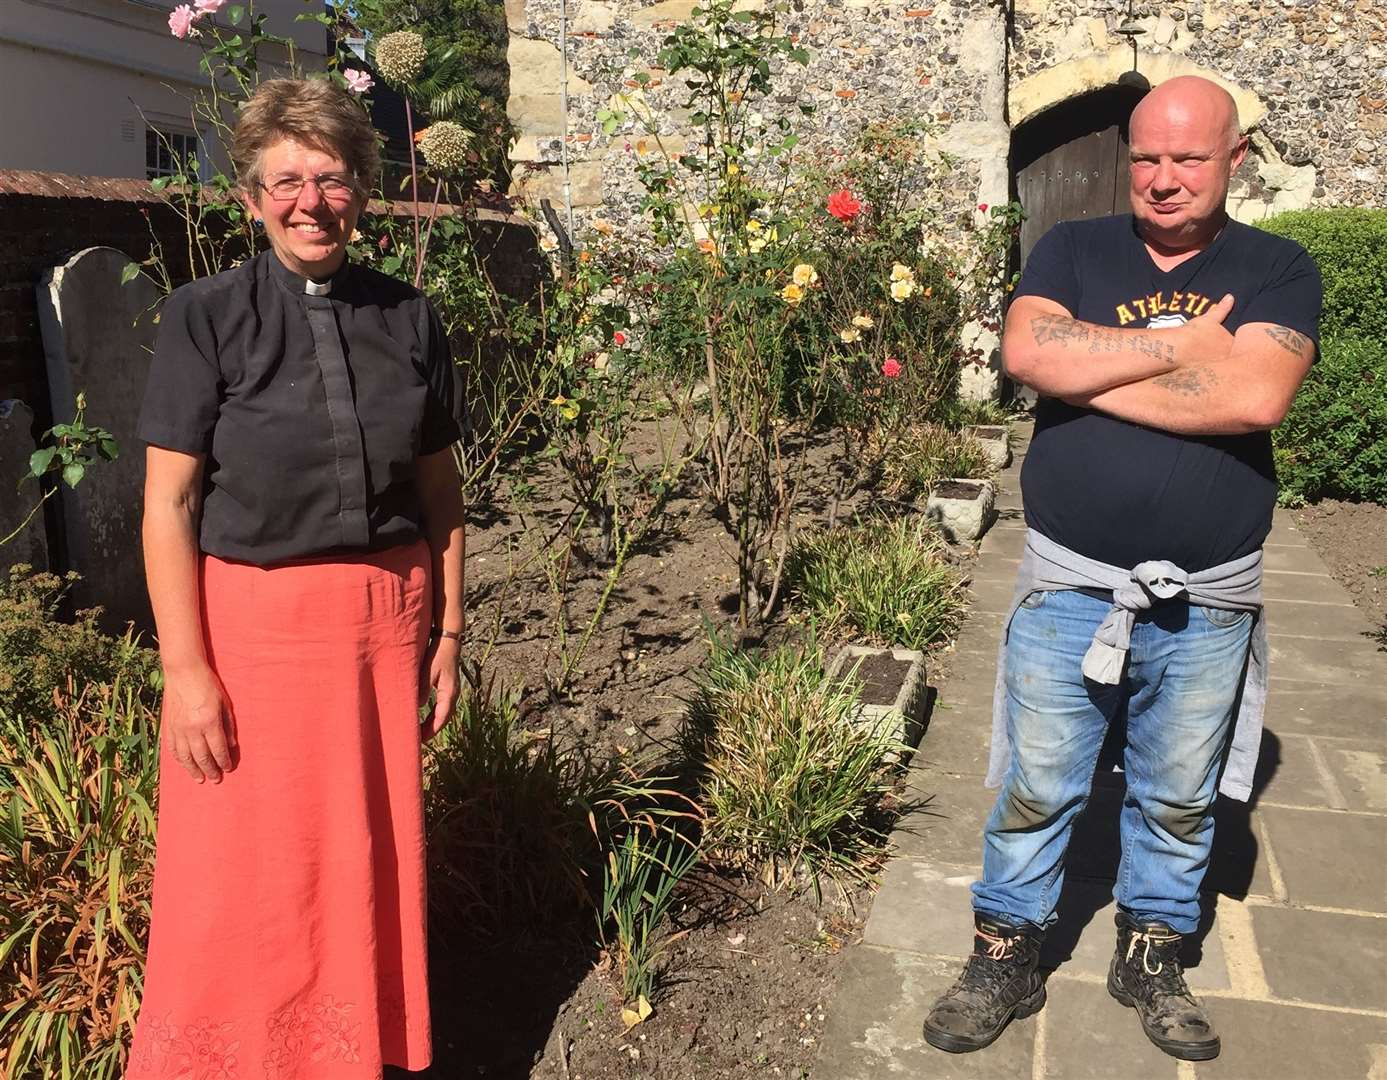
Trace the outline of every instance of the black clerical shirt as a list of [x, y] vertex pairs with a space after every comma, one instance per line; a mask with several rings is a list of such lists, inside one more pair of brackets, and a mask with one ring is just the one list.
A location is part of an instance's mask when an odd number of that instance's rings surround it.
[[423, 515], [415, 482], [417, 456], [446, 450], [458, 437], [461, 396], [445, 333], [429, 302], [415, 288], [366, 268], [347, 264], [327, 283], [314, 283], [288, 270], [272, 252], [263, 252], [234, 269], [184, 285], [163, 306], [137, 433], [154, 446], [206, 456], [200, 549], [218, 557], [264, 565], [297, 558], [381, 549], [413, 541], [421, 535]]

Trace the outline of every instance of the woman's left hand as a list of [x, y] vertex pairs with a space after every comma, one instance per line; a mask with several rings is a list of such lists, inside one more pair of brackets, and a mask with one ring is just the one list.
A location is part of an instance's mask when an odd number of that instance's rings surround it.
[[425, 656], [425, 664], [427, 671], [427, 683], [421, 688], [425, 705], [430, 689], [435, 693], [435, 702], [429, 717], [422, 724], [423, 741], [429, 741], [447, 726], [453, 717], [460, 691], [460, 641], [445, 637], [432, 640]]

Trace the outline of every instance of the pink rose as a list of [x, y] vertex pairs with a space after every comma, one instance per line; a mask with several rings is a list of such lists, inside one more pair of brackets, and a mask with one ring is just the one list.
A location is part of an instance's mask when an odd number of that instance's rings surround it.
[[894, 357], [888, 357], [882, 364], [881, 371], [885, 377], [893, 379], [898, 378], [903, 369], [901, 363]]
[[624, 346], [627, 340], [626, 335], [621, 331], [616, 331], [613, 335], [613, 343], [618, 346]]
[[361, 94], [370, 90], [374, 84], [372, 78], [367, 72], [356, 69], [345, 69], [342, 74], [348, 88], [352, 93]]
[[225, 4], [227, 0], [195, 0], [196, 11], [198, 15], [211, 14], [217, 13]]
[[988, 203], [979, 203], [978, 206], [978, 210], [985, 213], [988, 209]]
[[168, 25], [173, 36], [182, 39], [186, 38], [197, 16], [192, 7], [187, 4], [181, 4], [173, 9], [168, 18]]

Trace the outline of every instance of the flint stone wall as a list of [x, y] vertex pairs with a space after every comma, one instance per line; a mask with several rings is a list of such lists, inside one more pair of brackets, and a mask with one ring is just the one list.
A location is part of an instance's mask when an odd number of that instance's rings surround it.
[[[1132, 62], [1132, 50], [1116, 31], [1127, 18], [1121, 4], [1088, 0], [1018, 0], [1003, 6], [978, 0], [895, 0], [797, 0], [781, 25], [813, 54], [807, 70], [788, 64], [763, 112], [790, 114], [803, 138], [800, 160], [823, 160], [848, 148], [864, 121], [900, 115], [931, 118], [938, 126], [938, 145], [960, 157], [959, 169], [934, 197], [946, 217], [969, 214], [977, 203], [1005, 201], [1010, 187], [1006, 161], [1012, 128], [1072, 95], [1111, 84]], [[1253, 131], [1253, 150], [1232, 191], [1234, 212], [1245, 220], [1304, 205], [1378, 205], [1387, 175], [1387, 63], [1383, 8], [1372, 0], [1176, 1], [1137, 8], [1139, 68], [1156, 82], [1184, 72], [1218, 77], [1238, 96], [1244, 127]], [[571, 0], [568, 11], [568, 143], [572, 196], [579, 220], [629, 221], [636, 214], [634, 127], [606, 137], [595, 116], [643, 70], [656, 82], [646, 95], [674, 149], [688, 133], [674, 102], [679, 88], [660, 83], [663, 73], [648, 68], [665, 33], [691, 16], [694, 0]], [[505, 0], [511, 39], [510, 115], [522, 134], [514, 150], [516, 193], [562, 205], [560, 6], [558, 0]], [[814, 117], [798, 117], [800, 101], [819, 107]]]

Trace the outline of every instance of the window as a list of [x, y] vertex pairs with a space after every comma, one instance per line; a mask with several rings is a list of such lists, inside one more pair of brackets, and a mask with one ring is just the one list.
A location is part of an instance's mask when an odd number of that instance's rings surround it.
[[175, 175], [182, 171], [183, 164], [198, 157], [198, 137], [194, 134], [173, 130], [161, 130], [148, 125], [146, 129], [146, 179]]

